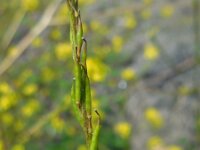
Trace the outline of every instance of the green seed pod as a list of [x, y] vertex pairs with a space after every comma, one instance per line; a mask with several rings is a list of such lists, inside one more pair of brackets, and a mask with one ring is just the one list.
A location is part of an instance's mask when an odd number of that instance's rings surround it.
[[84, 42], [84, 46], [83, 51], [84, 49], [82, 56], [82, 62], [86, 70], [87, 73], [87, 67], [86, 63], [87, 57], [87, 42], [85, 38], [82, 38], [83, 42]]
[[75, 99], [76, 103], [79, 107], [80, 109], [81, 107], [81, 64], [80, 66], [79, 62], [75, 61]]
[[80, 13], [77, 20], [77, 29], [76, 38], [78, 50], [78, 54], [80, 58], [81, 49], [83, 41], [82, 39], [83, 35], [82, 20], [81, 22]]
[[83, 118], [82, 114], [81, 114], [79, 109], [76, 103], [75, 98], [75, 81], [73, 80], [71, 91], [71, 100], [73, 112], [75, 116], [81, 125], [83, 126]]
[[82, 109], [82, 113], [85, 114], [86, 113], [85, 104], [85, 93], [86, 95], [85, 90], [86, 78], [86, 74], [84, 66], [81, 64], [81, 85], [82, 83], [81, 88], [81, 99]]
[[91, 117], [91, 108], [92, 104], [91, 99], [91, 94], [90, 81], [88, 77], [89, 76], [86, 76], [85, 87], [85, 98], [86, 108], [87, 116], [90, 117]]

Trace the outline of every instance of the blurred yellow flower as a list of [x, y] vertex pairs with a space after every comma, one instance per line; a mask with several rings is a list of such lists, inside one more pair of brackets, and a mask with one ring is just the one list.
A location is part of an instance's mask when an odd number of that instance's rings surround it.
[[67, 22], [68, 20], [66, 16], [67, 16], [68, 12], [68, 10], [67, 5], [61, 5], [55, 16], [55, 20], [62, 24]]
[[115, 132], [121, 137], [126, 139], [127, 138], [130, 136], [131, 132], [131, 125], [127, 122], [120, 122], [118, 123], [114, 126], [114, 128]]
[[174, 145], [170, 146], [166, 149], [169, 150], [183, 150], [180, 146]]
[[123, 44], [123, 40], [122, 37], [118, 36], [114, 36], [112, 40], [112, 42], [113, 48], [116, 53], [119, 53], [122, 49]]
[[92, 20], [90, 24], [91, 29], [94, 31], [100, 30], [102, 26], [100, 22], [96, 20]]
[[39, 107], [39, 103], [38, 100], [33, 99], [31, 100], [26, 104], [22, 107], [21, 111], [22, 113], [25, 117], [29, 117], [33, 115], [33, 113], [37, 111]]
[[87, 60], [88, 74], [91, 80], [95, 81], [96, 82], [100, 82], [104, 80], [105, 80], [107, 73], [109, 70], [108, 66], [107, 66], [98, 59], [94, 58], [88, 58]]
[[71, 45], [68, 43], [60, 43], [56, 45], [55, 50], [55, 54], [58, 60], [63, 61], [70, 57], [71, 57], [72, 50], [71, 49]]
[[38, 48], [39, 46], [40, 48], [43, 43], [43, 41], [41, 37], [38, 37], [34, 39], [32, 43], [32, 45]]
[[8, 83], [4, 82], [2, 83], [0, 83], [0, 93], [5, 94], [10, 94], [12, 91], [12, 89]]
[[23, 0], [21, 1], [22, 7], [23, 9], [27, 11], [32, 11], [36, 10], [39, 6], [39, 0]]
[[163, 142], [161, 138], [157, 136], [154, 136], [150, 137], [150, 138], [147, 143], [147, 146], [148, 150], [157, 150], [155, 149], [159, 147], [164, 144], [163, 143]]
[[131, 16], [129, 15], [125, 17], [125, 27], [129, 29], [134, 29], [137, 25], [137, 21], [135, 17], [136, 16]]
[[8, 125], [12, 124], [14, 120], [14, 118], [12, 114], [8, 112], [4, 113], [3, 112], [2, 119], [3, 120], [1, 120], [3, 124]]
[[54, 40], [59, 40], [62, 36], [61, 31], [58, 29], [53, 29], [50, 34], [50, 37]]
[[122, 79], [127, 80], [132, 80], [136, 78], [136, 74], [134, 70], [131, 68], [127, 68], [123, 70], [121, 74]]
[[31, 95], [32, 95], [37, 92], [38, 88], [38, 86], [36, 84], [32, 83], [33, 84], [29, 84], [24, 87], [23, 92], [24, 94], [28, 96]]
[[65, 125], [64, 120], [58, 116], [56, 116], [51, 119], [51, 124], [54, 129], [58, 132], [60, 132], [64, 129]]
[[96, 33], [103, 35], [104, 35], [108, 32], [108, 28], [106, 26], [102, 25], [102, 23], [97, 20], [92, 20], [90, 24], [90, 26], [91, 30], [95, 32]]
[[12, 105], [13, 107], [13, 100], [12, 96], [8, 95], [4, 96], [3, 95], [0, 99], [0, 109], [4, 110], [8, 110]]
[[24, 145], [20, 144], [16, 144], [18, 145], [14, 145], [11, 150], [25, 150], [25, 149]]
[[79, 150], [87, 150], [87, 146], [85, 145], [81, 145], [76, 149]]
[[144, 50], [144, 57], [149, 60], [154, 60], [158, 58], [159, 56], [159, 51], [157, 47], [153, 44], [151, 43], [149, 43], [145, 45]]
[[161, 15], [166, 18], [171, 17], [174, 13], [174, 7], [171, 5], [165, 5], [161, 10]]
[[161, 128], [163, 126], [164, 122], [163, 118], [160, 113], [156, 108], [150, 107], [151, 108], [147, 108], [145, 112], [145, 117], [148, 122], [154, 127], [157, 128]]

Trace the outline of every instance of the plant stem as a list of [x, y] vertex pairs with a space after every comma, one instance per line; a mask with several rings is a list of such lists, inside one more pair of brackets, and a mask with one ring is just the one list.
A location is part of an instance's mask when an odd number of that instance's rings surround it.
[[87, 147], [88, 147], [88, 150], [98, 150], [98, 139], [100, 128], [100, 116], [97, 110], [95, 111], [99, 118], [99, 120], [95, 129], [93, 133], [92, 116], [92, 104], [91, 95], [90, 80], [88, 76], [87, 70], [87, 66], [86, 62], [87, 58], [87, 42], [85, 38], [83, 36], [83, 30], [81, 17], [79, 8], [78, 4], [78, 0], [67, 0], [68, 10], [69, 8], [70, 24], [70, 39], [72, 47], [73, 54], [74, 68], [74, 76], [71, 94], [71, 101], [73, 108], [74, 115], [79, 122], [85, 134]]

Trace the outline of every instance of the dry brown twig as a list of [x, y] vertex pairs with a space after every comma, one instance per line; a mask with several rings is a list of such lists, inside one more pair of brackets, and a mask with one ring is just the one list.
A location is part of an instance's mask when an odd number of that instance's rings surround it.
[[30, 32], [16, 45], [16, 52], [15, 52], [11, 55], [9, 55], [1, 62], [0, 67], [0, 75], [1, 75], [10, 67], [14, 64], [14, 63], [21, 55], [27, 48], [38, 35], [48, 26], [51, 21], [52, 18], [58, 7], [63, 0], [54, 0], [46, 9], [43, 15], [40, 20]]

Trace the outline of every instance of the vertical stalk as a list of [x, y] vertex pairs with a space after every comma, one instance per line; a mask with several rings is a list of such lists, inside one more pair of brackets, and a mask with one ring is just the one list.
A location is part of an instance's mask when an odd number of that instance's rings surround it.
[[72, 87], [71, 92], [71, 99], [72, 107], [74, 115], [82, 127], [85, 134], [88, 150], [98, 150], [98, 140], [100, 128], [100, 116], [97, 110], [95, 111], [99, 118], [97, 125], [93, 132], [92, 117], [92, 102], [91, 98], [90, 81], [89, 76], [88, 78], [86, 59], [87, 61], [87, 42], [85, 38], [83, 36], [83, 30], [81, 16], [78, 4], [78, 0], [67, 0], [67, 5], [69, 10], [70, 24], [70, 39], [72, 47], [73, 54], [74, 68], [74, 75]]

